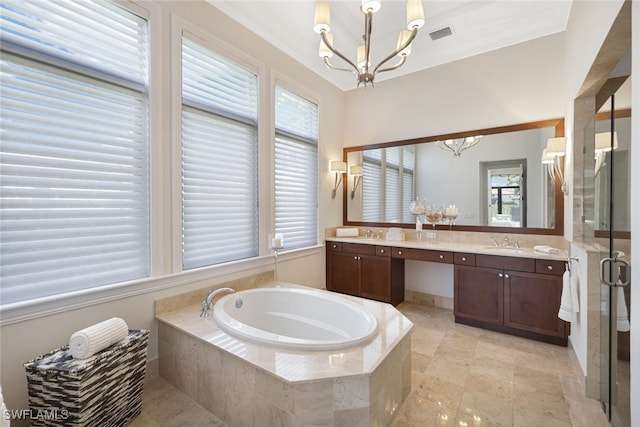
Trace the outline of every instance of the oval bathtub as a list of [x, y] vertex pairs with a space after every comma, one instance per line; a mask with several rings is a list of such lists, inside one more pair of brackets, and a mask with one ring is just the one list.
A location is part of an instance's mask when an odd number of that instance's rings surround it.
[[222, 330], [231, 335], [260, 343], [296, 349], [334, 350], [347, 348], [365, 342], [377, 332], [377, 320], [372, 314], [356, 303], [349, 300], [345, 297], [326, 291], [279, 287], [244, 290], [223, 297], [214, 304], [213, 319]]

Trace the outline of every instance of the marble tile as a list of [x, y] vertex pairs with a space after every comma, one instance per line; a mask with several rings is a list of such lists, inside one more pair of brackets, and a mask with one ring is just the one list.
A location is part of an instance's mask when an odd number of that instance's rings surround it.
[[[400, 345], [404, 350], [390, 360], [395, 369], [406, 370], [411, 377], [412, 388], [403, 404], [397, 408], [387, 407], [386, 395], [382, 393], [368, 398], [382, 406], [382, 412], [395, 410], [393, 421], [370, 415], [366, 407], [345, 409], [366, 404], [360, 381], [349, 383], [349, 377], [331, 381], [327, 384], [311, 386], [302, 392], [292, 385], [284, 387], [271, 374], [257, 375], [256, 381], [247, 383], [240, 378], [235, 381], [243, 391], [254, 387], [259, 397], [250, 406], [244, 405], [247, 416], [229, 425], [252, 425], [282, 427], [301, 425], [368, 426], [416, 427], [427, 426], [495, 426], [608, 427], [607, 423], [598, 401], [585, 396], [580, 379], [572, 376], [572, 371], [580, 371], [570, 349], [455, 324], [451, 313], [440, 308], [405, 302], [398, 309], [415, 323], [411, 336], [412, 346]], [[202, 425], [225, 426], [222, 421], [214, 416], [224, 413], [224, 405], [215, 406], [214, 391], [224, 387], [216, 367], [221, 365], [202, 352], [181, 351], [165, 342], [158, 362], [161, 377], [149, 378], [145, 386], [142, 413], [130, 424], [135, 427], [154, 427]], [[177, 365], [176, 354], [192, 358], [198, 367], [198, 399], [189, 398], [165, 380], [166, 370]], [[399, 383], [386, 383], [389, 367], [383, 364], [373, 380], [378, 388], [397, 389]], [[452, 348], [462, 348], [461, 354], [473, 347], [473, 358], [467, 362], [452, 361]], [[295, 418], [295, 409], [306, 406], [309, 401], [314, 401], [309, 415], [299, 419]], [[323, 396], [331, 398], [331, 408], [317, 402]], [[412, 355], [403, 362], [402, 352], [407, 352]], [[291, 397], [300, 395], [301, 399], [291, 402]], [[193, 415], [193, 424], [188, 416], [190, 410]], [[187, 349], [194, 347], [186, 339]], [[242, 377], [242, 372], [235, 372], [235, 377]], [[208, 422], [204, 411], [212, 417]], [[257, 411], [264, 415], [256, 419]], [[341, 362], [339, 356], [333, 363]], [[162, 337], [173, 335], [165, 332]], [[465, 343], [465, 336], [472, 341]]]

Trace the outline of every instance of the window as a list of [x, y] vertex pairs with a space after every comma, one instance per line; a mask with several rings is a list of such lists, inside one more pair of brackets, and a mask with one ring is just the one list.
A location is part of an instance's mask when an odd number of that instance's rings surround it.
[[275, 232], [283, 234], [285, 249], [292, 249], [317, 245], [318, 215], [317, 198], [318, 190], [317, 175], [318, 109], [317, 105], [277, 85], [275, 91]]
[[146, 277], [150, 275], [149, 210], [148, 63], [147, 20], [111, 2], [27, 2], [8, 0], [0, 4], [0, 42], [2, 47], [0, 86], [2, 107], [0, 157], [0, 243], [0, 300], [4, 304]]
[[410, 212], [410, 204], [414, 197], [414, 180], [415, 156], [412, 147], [391, 147], [386, 148], [367, 150], [363, 151], [363, 221], [372, 222], [412, 222], [413, 218]]
[[183, 38], [182, 47], [182, 233], [183, 269], [191, 269], [258, 256], [258, 169], [257, 130], [258, 114], [258, 80], [257, 75], [187, 38]]

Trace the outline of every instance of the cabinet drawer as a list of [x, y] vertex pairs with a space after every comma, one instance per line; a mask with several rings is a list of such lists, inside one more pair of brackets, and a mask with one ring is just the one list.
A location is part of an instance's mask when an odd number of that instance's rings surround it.
[[492, 255], [476, 254], [476, 266], [481, 267], [504, 269], [527, 272], [535, 272], [536, 266], [535, 260], [530, 258], [511, 257]]
[[327, 244], [326, 246], [328, 250], [338, 252], [342, 251], [342, 242], [327, 242]]
[[457, 252], [453, 254], [454, 260], [454, 264], [460, 265], [464, 265], [475, 266], [475, 259], [476, 255], [472, 253], [459, 253]]
[[391, 257], [391, 247], [387, 246], [376, 246], [376, 255], [381, 256], [387, 257]]
[[563, 275], [565, 270], [565, 261], [550, 260], [546, 260], [536, 259], [536, 271], [537, 273], [557, 275]]
[[395, 258], [418, 260], [453, 264], [453, 253], [446, 251], [439, 251], [410, 248], [393, 248], [392, 255]]
[[347, 243], [342, 243], [342, 252], [353, 253], [364, 255], [376, 255], [376, 245], [363, 244]]

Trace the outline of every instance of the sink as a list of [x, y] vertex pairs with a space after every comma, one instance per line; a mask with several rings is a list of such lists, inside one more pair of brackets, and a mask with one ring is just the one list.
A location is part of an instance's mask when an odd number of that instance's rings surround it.
[[524, 253], [524, 250], [520, 248], [503, 247], [491, 246], [487, 246], [483, 248], [485, 249], [497, 252], [510, 253], [515, 254]]

